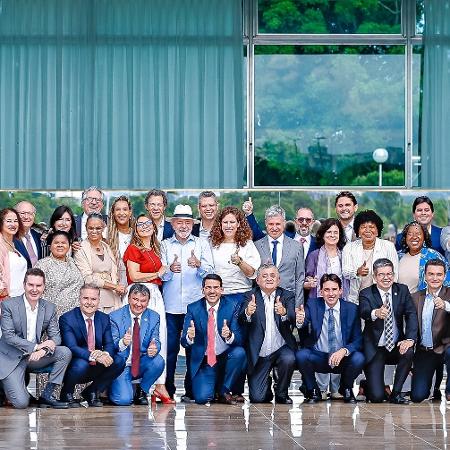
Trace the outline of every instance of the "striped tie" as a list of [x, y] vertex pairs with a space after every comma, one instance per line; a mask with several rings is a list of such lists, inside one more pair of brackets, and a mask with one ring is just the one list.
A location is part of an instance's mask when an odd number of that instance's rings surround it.
[[389, 352], [392, 351], [395, 346], [394, 340], [393, 323], [393, 318], [392, 311], [389, 300], [389, 293], [385, 293], [385, 306], [388, 310], [388, 315], [385, 320], [384, 324], [385, 342], [385, 347]]

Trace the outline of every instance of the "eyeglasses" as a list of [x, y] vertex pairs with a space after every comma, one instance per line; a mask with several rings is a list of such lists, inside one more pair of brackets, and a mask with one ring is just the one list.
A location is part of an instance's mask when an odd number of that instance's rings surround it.
[[298, 217], [297, 216], [296, 221], [300, 223], [305, 222], [306, 224], [310, 224], [311, 223], [313, 219], [311, 218]]
[[144, 228], [148, 228], [152, 226], [153, 224], [151, 220], [147, 220], [149, 221], [141, 222], [137, 222], [136, 225], [137, 227]]
[[102, 232], [103, 228], [104, 227], [87, 227], [87, 231], [96, 232]]
[[21, 211], [23, 212], [19, 212], [17, 213], [21, 216], [34, 216], [35, 214], [35, 212], [27, 211]]
[[103, 200], [100, 198], [90, 197], [86, 197], [85, 196], [84, 201], [86, 201], [90, 203], [101, 203]]
[[382, 279], [388, 278], [392, 278], [394, 275], [394, 273], [393, 272], [388, 272], [390, 273], [378, 273], [377, 272], [376, 277]]

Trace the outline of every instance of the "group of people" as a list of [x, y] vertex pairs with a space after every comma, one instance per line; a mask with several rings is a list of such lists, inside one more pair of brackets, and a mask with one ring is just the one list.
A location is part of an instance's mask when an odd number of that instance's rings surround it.
[[[201, 191], [198, 202], [199, 220], [195, 219], [190, 205], [177, 205], [170, 220], [164, 215], [168, 204], [166, 192], [154, 188], [145, 196], [145, 214], [134, 215], [131, 203], [125, 195], [115, 199], [107, 216], [103, 215], [103, 192], [94, 186], [82, 193], [83, 214], [76, 217], [68, 206], [58, 206], [50, 217], [49, 230], [44, 233], [35, 224], [36, 207], [25, 201], [0, 211], [0, 357], [0, 403], [6, 401], [20, 409], [35, 401], [43, 407], [75, 408], [83, 401], [97, 408], [107, 402], [117, 405], [146, 404], [150, 401], [175, 402], [175, 374], [181, 345], [185, 350], [186, 371], [182, 401], [203, 404], [214, 401], [229, 405], [245, 401], [243, 394], [246, 380], [250, 402], [293, 403], [287, 392], [295, 369], [301, 371], [305, 403], [315, 403], [329, 397], [353, 404], [355, 380], [360, 382], [359, 396], [373, 402], [409, 403], [404, 394], [406, 379], [411, 375], [410, 399], [417, 403], [432, 396], [439, 400], [444, 364], [450, 370], [450, 277], [447, 258], [450, 252], [450, 229], [433, 226], [434, 205], [427, 196], [417, 197], [412, 206], [413, 221], [405, 226], [395, 242], [382, 239], [383, 220], [372, 210], [358, 212], [358, 201], [350, 191], [340, 192], [335, 198], [336, 217], [316, 223], [312, 209], [303, 205], [297, 211], [293, 229], [288, 226], [283, 208], [275, 204], [265, 211], [265, 231], [257, 223], [250, 198], [239, 208], [231, 206], [220, 207], [214, 191]], [[48, 373], [48, 381], [36, 400], [27, 390], [30, 373]], [[447, 377], [445, 396], [450, 402], [450, 381]], [[395, 365], [395, 376], [387, 369]]]

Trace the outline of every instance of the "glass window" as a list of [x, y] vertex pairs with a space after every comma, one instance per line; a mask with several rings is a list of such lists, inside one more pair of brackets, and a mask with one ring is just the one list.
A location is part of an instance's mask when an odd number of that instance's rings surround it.
[[401, 0], [350, 0], [346, 1], [326, 0], [258, 0], [258, 15], [259, 33], [268, 33], [277, 34], [290, 33], [313, 34], [401, 34]]
[[404, 116], [405, 100], [404, 96], [405, 66], [404, 46], [256, 46], [255, 52], [255, 186], [262, 186], [378, 186], [378, 165], [371, 156], [376, 148], [386, 148], [390, 157], [383, 165], [383, 186], [404, 186], [404, 147], [405, 125]]
[[424, 12], [424, 0], [417, 0], [416, 5], [416, 33], [418, 34], [422, 34], [424, 30], [425, 21]]
[[421, 180], [421, 129], [422, 105], [423, 71], [423, 46], [417, 45], [413, 47], [412, 71], [413, 113], [413, 125], [412, 160], [412, 187], [419, 187], [422, 185]]

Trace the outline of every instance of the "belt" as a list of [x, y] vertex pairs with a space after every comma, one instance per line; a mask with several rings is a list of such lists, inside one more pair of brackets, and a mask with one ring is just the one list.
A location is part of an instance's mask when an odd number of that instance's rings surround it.
[[427, 347], [420, 345], [419, 344], [419, 348], [421, 351], [430, 352], [434, 351], [434, 348], [432, 347]]

